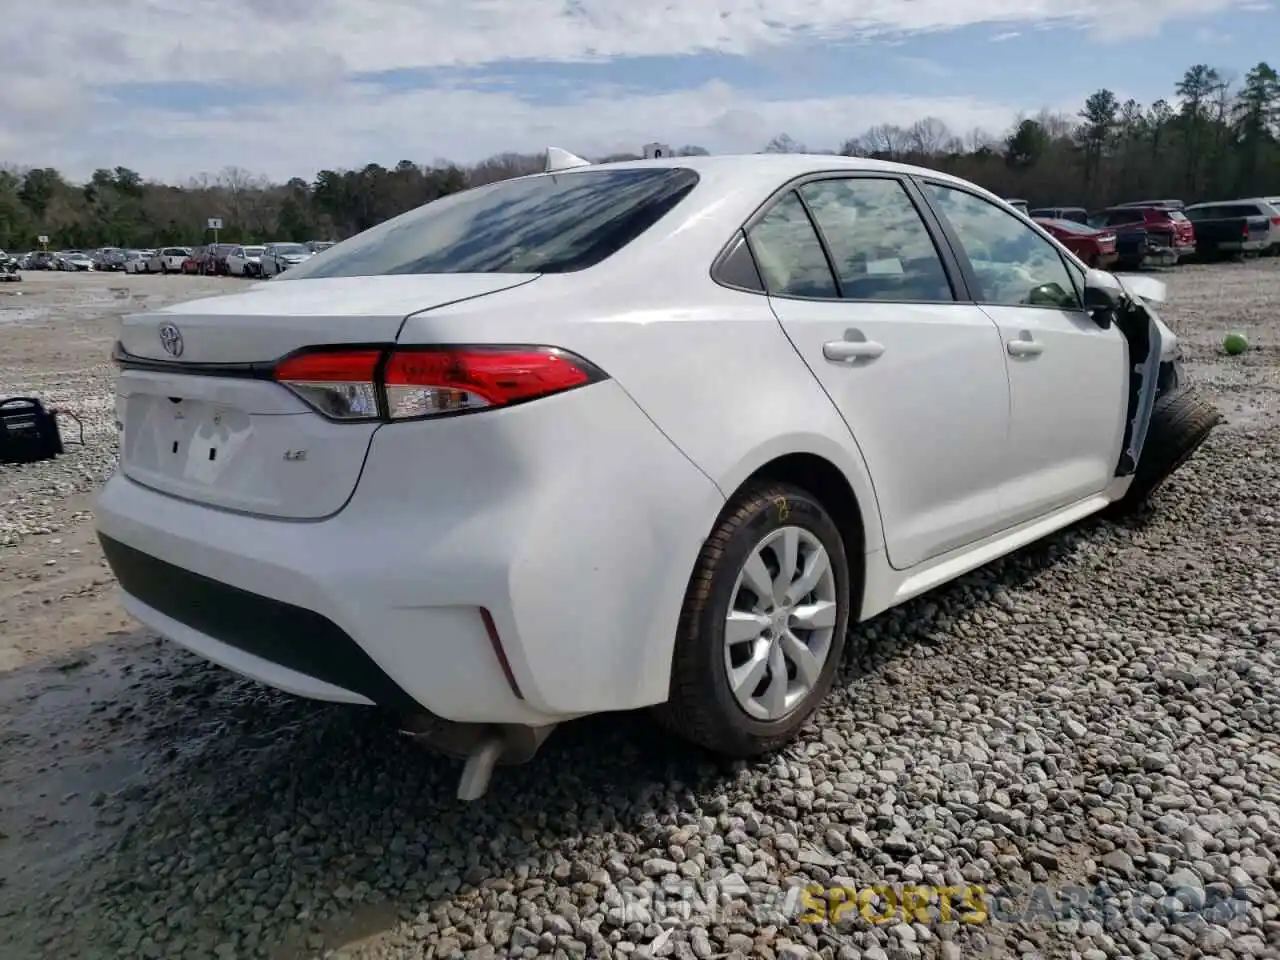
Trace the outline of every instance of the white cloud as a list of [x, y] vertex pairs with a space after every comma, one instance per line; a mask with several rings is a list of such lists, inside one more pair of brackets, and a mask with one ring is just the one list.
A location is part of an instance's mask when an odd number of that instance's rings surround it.
[[[1148, 33], [1172, 19], [1198, 17], [1259, 0], [823, 0], [359, 0], [114, 0], [110, 16], [52, 16], [38, 3], [10, 3], [0, 41], [0, 157], [24, 163], [51, 163], [81, 175], [94, 167], [123, 163], [166, 178], [231, 163], [282, 176], [326, 166], [436, 156], [470, 159], [501, 149], [536, 149], [551, 140], [581, 150], [630, 148], [656, 135], [665, 142], [696, 142], [717, 149], [755, 149], [781, 130], [814, 145], [831, 146], [872, 124], [937, 114], [958, 130], [977, 124], [998, 129], [1018, 109], [1035, 110], [1040, 104], [868, 97], [772, 102], [716, 84], [667, 96], [631, 96], [607, 102], [597, 89], [573, 105], [546, 108], [520, 101], [517, 90], [375, 92], [350, 82], [353, 74], [399, 69], [493, 65], [519, 60], [576, 61], [640, 55], [686, 55], [710, 51], [757, 56], [826, 40], [897, 43], [906, 35], [983, 23], [1008, 32], [1056, 24], [1086, 27], [1105, 25], [1104, 39]], [[183, 115], [150, 109], [98, 109], [95, 90], [114, 83], [230, 82], [308, 90], [309, 99], [299, 105], [232, 110], [221, 116]], [[919, 61], [915, 73], [932, 69]]]
[[38, 3], [18, 4], [6, 12], [5, 31], [15, 56], [0, 56], [0, 65], [20, 58], [27, 64], [44, 64], [50, 72], [68, 71], [86, 82], [241, 79], [247, 75], [273, 80], [290, 78], [294, 72], [371, 71], [399, 68], [484, 64], [513, 59], [578, 60], [596, 57], [688, 54], [712, 50], [746, 54], [799, 39], [868, 39], [984, 23], [1013, 27], [1053, 21], [1124, 26], [1125, 31], [1153, 31], [1173, 19], [1197, 17], [1257, 0], [955, 0], [649, 0], [361, 0], [274, 0], [115, 0], [109, 17], [50, 16]]
[[595, 96], [564, 105], [532, 107], [513, 93], [458, 90], [391, 92], [365, 86], [344, 88], [324, 97], [289, 106], [231, 109], [199, 117], [151, 109], [86, 110], [82, 135], [69, 139], [57, 126], [24, 143], [0, 141], [0, 156], [24, 149], [32, 163], [52, 165], [78, 178], [99, 166], [127, 165], [148, 177], [174, 180], [235, 165], [279, 179], [297, 175], [309, 177], [321, 167], [353, 167], [376, 161], [390, 166], [403, 158], [425, 163], [441, 157], [468, 163], [505, 150], [536, 152], [551, 144], [591, 155], [634, 150], [655, 139], [672, 145], [699, 144], [715, 152], [755, 151], [783, 131], [814, 149], [834, 148], [871, 126], [883, 123], [907, 124], [926, 116], [942, 117], [959, 135], [976, 126], [998, 130], [1012, 122], [1014, 108], [960, 98], [860, 97], [767, 101], [716, 82], [696, 89], [663, 95]]

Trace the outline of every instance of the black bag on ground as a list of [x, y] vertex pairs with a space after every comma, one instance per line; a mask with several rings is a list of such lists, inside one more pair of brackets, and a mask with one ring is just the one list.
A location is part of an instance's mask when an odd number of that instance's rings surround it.
[[0, 463], [30, 463], [54, 458], [65, 452], [54, 412], [46, 409], [38, 399], [27, 397], [13, 397], [0, 400]]

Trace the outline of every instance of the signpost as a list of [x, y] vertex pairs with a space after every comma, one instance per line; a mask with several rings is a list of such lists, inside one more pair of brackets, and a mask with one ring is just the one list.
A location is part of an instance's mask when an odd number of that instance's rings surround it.
[[207, 222], [207, 229], [213, 231], [214, 237], [214, 244], [216, 245], [218, 241], [218, 232], [223, 228], [223, 222], [221, 218], [209, 218]]
[[47, 251], [47, 246], [50, 238], [46, 235], [39, 235], [37, 239], [41, 247], [42, 251]]

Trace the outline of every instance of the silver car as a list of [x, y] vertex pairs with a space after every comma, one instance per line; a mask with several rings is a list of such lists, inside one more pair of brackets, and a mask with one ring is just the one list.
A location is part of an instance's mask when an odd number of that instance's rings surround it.
[[313, 254], [305, 244], [288, 242], [286, 243], [270, 243], [265, 246], [260, 261], [261, 273], [262, 277], [269, 277], [280, 273], [309, 259]]

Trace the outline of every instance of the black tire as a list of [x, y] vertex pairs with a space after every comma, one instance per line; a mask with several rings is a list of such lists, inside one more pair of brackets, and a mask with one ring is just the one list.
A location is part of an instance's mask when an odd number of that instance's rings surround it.
[[1157, 400], [1139, 462], [1132, 482], [1124, 497], [1107, 508], [1107, 515], [1116, 518], [1130, 516], [1139, 511], [1155, 491], [1193, 455], [1221, 419], [1220, 412], [1193, 389], [1188, 389], [1164, 396]]
[[[726, 505], [699, 555], [684, 600], [674, 651], [668, 702], [654, 708], [655, 719], [666, 729], [704, 748], [730, 757], [750, 757], [773, 751], [791, 740], [823, 701], [839, 669], [846, 642], [849, 617], [851, 572], [840, 532], [820, 502], [808, 492], [789, 484], [770, 482], [746, 486]], [[835, 581], [837, 615], [828, 656], [811, 691], [790, 713], [776, 721], [762, 721], [752, 717], [738, 704], [730, 688], [724, 664], [724, 629], [738, 575], [750, 552], [766, 534], [783, 526], [800, 526], [815, 536], [827, 551]]]

